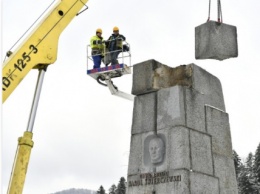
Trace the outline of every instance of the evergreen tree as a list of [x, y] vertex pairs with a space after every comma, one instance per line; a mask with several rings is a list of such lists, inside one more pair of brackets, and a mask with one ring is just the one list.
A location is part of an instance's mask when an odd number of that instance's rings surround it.
[[126, 181], [124, 177], [121, 177], [119, 182], [117, 188], [116, 194], [126, 194]]
[[255, 178], [255, 185], [256, 189], [258, 192], [258, 194], [260, 194], [260, 142], [256, 150], [255, 155], [254, 165], [253, 166], [253, 170]]
[[245, 163], [245, 167], [241, 176], [240, 182], [239, 182], [241, 189], [241, 193], [244, 194], [257, 194], [256, 180], [255, 175], [253, 170], [254, 164], [254, 155], [250, 152], [247, 158]]
[[260, 142], [255, 153], [255, 158], [254, 167], [253, 167], [255, 175], [256, 175], [257, 181], [259, 184], [260, 182]]
[[246, 170], [244, 171], [243, 171], [238, 179], [238, 189], [240, 194], [251, 194], [255, 193], [255, 191], [253, 187], [253, 185], [249, 180], [248, 174]]
[[254, 155], [250, 152], [246, 160], [246, 165], [247, 171], [249, 176], [252, 177], [253, 171], [254, 157]]
[[109, 194], [116, 194], [116, 190], [117, 188], [115, 184], [114, 184], [110, 187], [109, 192]]
[[237, 151], [233, 150], [233, 155], [235, 170], [237, 180], [238, 178], [242, 168], [241, 158], [239, 156], [236, 152]]
[[237, 177], [238, 187], [239, 194], [260, 194], [260, 175], [259, 177], [260, 171], [260, 144], [259, 144], [255, 153], [255, 157], [252, 153], [249, 153], [248, 157], [246, 159], [245, 163], [241, 162], [241, 160], [236, 152], [234, 150], [233, 153], [234, 163]]
[[105, 191], [105, 190], [102, 185], [101, 185], [98, 191], [97, 190], [97, 194], [106, 194]]

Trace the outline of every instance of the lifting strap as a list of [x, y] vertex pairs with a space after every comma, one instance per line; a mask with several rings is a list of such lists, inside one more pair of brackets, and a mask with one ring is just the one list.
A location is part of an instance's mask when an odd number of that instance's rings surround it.
[[[217, 0], [218, 6], [218, 11], [217, 9], [218, 13], [218, 23], [223, 23], [223, 18], [222, 14], [221, 1], [219, 0]], [[208, 20], [206, 21], [210, 21], [210, 17], [211, 5], [211, 0], [209, 0], [209, 7], [208, 16]]]

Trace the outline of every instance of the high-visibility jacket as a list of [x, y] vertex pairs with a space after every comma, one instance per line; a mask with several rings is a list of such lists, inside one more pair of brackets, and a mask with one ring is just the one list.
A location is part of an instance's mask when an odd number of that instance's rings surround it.
[[122, 35], [120, 34], [117, 35], [113, 34], [109, 37], [108, 42], [108, 49], [111, 51], [119, 49], [122, 49], [123, 45], [123, 41], [127, 39]]
[[97, 36], [93, 36], [90, 41], [90, 44], [92, 51], [96, 51], [96, 55], [97, 54], [103, 53], [105, 45], [102, 41], [103, 39], [103, 38], [96, 35]]

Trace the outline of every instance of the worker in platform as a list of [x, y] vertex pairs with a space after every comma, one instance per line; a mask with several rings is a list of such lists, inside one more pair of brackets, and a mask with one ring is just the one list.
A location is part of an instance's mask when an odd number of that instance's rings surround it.
[[91, 51], [92, 59], [93, 57], [94, 67], [92, 68], [100, 68], [101, 62], [103, 57], [105, 44], [103, 43], [102, 30], [103, 29], [98, 28], [96, 31], [96, 35], [92, 37], [90, 41], [91, 49], [92, 49]]
[[113, 33], [109, 38], [107, 41], [107, 44], [106, 44], [110, 53], [111, 53], [111, 65], [115, 65], [118, 64], [118, 60], [117, 59], [120, 52], [122, 52], [123, 45], [123, 41], [127, 40], [126, 39], [122, 34], [119, 34], [119, 29], [118, 27], [114, 27], [113, 29]]

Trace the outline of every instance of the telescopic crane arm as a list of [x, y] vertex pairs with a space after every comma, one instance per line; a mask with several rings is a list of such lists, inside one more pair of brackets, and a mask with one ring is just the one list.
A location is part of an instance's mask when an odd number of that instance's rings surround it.
[[31, 69], [52, 64], [56, 61], [57, 58], [58, 40], [61, 33], [66, 27], [82, 8], [86, 4], [88, 0], [57, 0], [56, 4], [53, 7], [33, 30], [31, 33], [11, 55], [5, 62], [3, 65], [2, 74], [2, 84], [3, 102], [4, 102], [28, 73]]
[[61, 33], [87, 2], [89, 0], [57, 0], [53, 7], [32, 31], [16, 50], [13, 52], [3, 65], [2, 74], [2, 84], [3, 102], [6, 100], [32, 68], [40, 69], [37, 83], [29, 120], [27, 130], [25, 131], [23, 136], [18, 139], [18, 145], [15, 158], [7, 193], [10, 194], [22, 194], [30, 157], [31, 150], [33, 146], [32, 136], [33, 126], [43, 80], [45, 70], [48, 65], [52, 64], [56, 61], [57, 57], [58, 40]]

